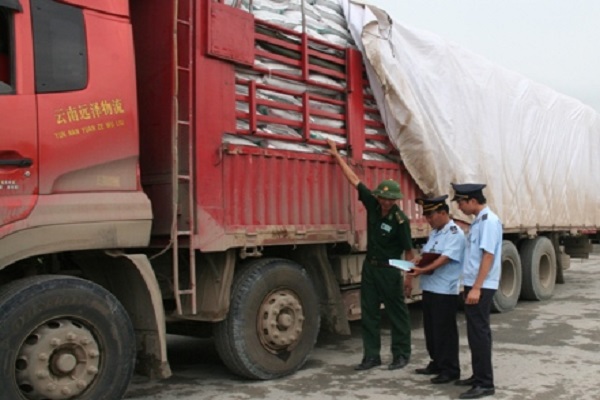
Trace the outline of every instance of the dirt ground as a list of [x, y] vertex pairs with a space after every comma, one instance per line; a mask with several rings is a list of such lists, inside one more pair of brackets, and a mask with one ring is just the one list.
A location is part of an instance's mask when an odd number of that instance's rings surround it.
[[[385, 365], [368, 371], [356, 372], [352, 368], [361, 359], [360, 323], [353, 323], [351, 337], [322, 334], [315, 349], [305, 366], [293, 375], [279, 380], [260, 382], [243, 380], [230, 373], [219, 360], [211, 341], [171, 336], [169, 340], [169, 355], [174, 376], [164, 381], [148, 381], [141, 377], [135, 377], [126, 398], [139, 400], [270, 399], [274, 400], [311, 399], [429, 399], [456, 398], [464, 389], [451, 384], [435, 385], [429, 383], [429, 377], [416, 375], [413, 369], [425, 366], [428, 360], [425, 349], [419, 304], [410, 307], [413, 322], [413, 354], [410, 364], [403, 370], [388, 371]], [[496, 399], [530, 400], [595, 400], [600, 399], [600, 253], [596, 252], [587, 260], [572, 260], [572, 266], [565, 274], [566, 283], [556, 286], [554, 297], [546, 302], [520, 302], [515, 310], [508, 313], [492, 315], [492, 321]], [[461, 364], [464, 378], [470, 375], [470, 357], [466, 337], [464, 314], [459, 314], [459, 325], [461, 340]], [[382, 360], [390, 362], [389, 345], [389, 329], [384, 323]]]

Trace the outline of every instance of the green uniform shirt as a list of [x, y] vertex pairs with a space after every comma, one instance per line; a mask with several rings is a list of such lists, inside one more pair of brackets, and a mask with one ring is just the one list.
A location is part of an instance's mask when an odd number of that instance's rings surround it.
[[381, 207], [377, 199], [367, 187], [361, 181], [357, 187], [359, 195], [359, 199], [363, 204], [367, 211], [367, 259], [372, 261], [376, 260], [381, 263], [387, 263], [390, 258], [399, 259], [404, 251], [412, 249], [412, 241], [409, 220], [399, 207], [395, 204], [390, 211], [385, 217], [381, 217]]

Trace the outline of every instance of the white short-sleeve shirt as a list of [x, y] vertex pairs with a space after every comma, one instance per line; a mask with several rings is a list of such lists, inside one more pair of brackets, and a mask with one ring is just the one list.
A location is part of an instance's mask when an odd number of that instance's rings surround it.
[[479, 213], [471, 225], [467, 240], [465, 252], [465, 260], [463, 272], [463, 281], [465, 286], [473, 286], [477, 278], [483, 254], [482, 250], [494, 255], [494, 260], [491, 268], [483, 283], [482, 288], [491, 289], [498, 289], [501, 269], [502, 229], [502, 225], [497, 215], [490, 210], [489, 207], [485, 207]]
[[423, 248], [423, 252], [440, 254], [449, 258], [449, 262], [438, 268], [430, 275], [420, 275], [420, 285], [422, 290], [440, 294], [458, 294], [465, 246], [465, 237], [463, 232], [451, 219], [442, 229], [434, 229], [430, 234], [427, 242]]

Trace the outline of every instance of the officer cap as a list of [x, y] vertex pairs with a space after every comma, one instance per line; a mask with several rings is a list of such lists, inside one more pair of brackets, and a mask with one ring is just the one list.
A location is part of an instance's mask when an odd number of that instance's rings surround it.
[[448, 195], [441, 195], [443, 196], [424, 198], [417, 198], [416, 203], [422, 206], [424, 215], [435, 211], [446, 204], [446, 200], [448, 197]]
[[375, 196], [387, 199], [401, 199], [403, 196], [400, 189], [400, 185], [396, 181], [389, 179], [382, 181], [378, 186], [372, 193]]
[[476, 196], [483, 196], [482, 189], [486, 187], [486, 184], [479, 184], [473, 183], [461, 184], [451, 183], [452, 187], [455, 192], [454, 198], [453, 196], [452, 201], [457, 201], [462, 199], [467, 200]]

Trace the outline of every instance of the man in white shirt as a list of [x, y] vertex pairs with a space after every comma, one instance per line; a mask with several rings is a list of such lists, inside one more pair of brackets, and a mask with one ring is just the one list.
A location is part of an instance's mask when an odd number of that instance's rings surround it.
[[[442, 384], [457, 380], [460, 376], [459, 351], [459, 339], [456, 319], [458, 307], [459, 286], [465, 247], [465, 239], [463, 231], [456, 225], [449, 215], [449, 208], [446, 202], [448, 195], [431, 198], [420, 198], [415, 201], [422, 206], [423, 214], [432, 228], [427, 242], [422, 249], [422, 258], [417, 267], [407, 274], [407, 281], [416, 276], [420, 276], [420, 286], [422, 290], [422, 299], [423, 321], [426, 346], [430, 359], [429, 364], [424, 368], [415, 369], [416, 374], [431, 375], [437, 375], [430, 380], [435, 384]], [[411, 283], [407, 289], [412, 289]]]
[[469, 390], [460, 395], [460, 399], [474, 399], [495, 394], [492, 361], [492, 337], [490, 325], [490, 314], [493, 297], [498, 288], [501, 268], [502, 225], [497, 215], [490, 210], [486, 203], [486, 199], [482, 191], [486, 184], [452, 184], [455, 194], [453, 201], [457, 201], [459, 209], [467, 215], [474, 215], [475, 219], [471, 225], [466, 244], [466, 249], [463, 270], [463, 280], [465, 296], [465, 311], [469, 346], [471, 351], [471, 358], [473, 375], [469, 379], [460, 380], [454, 383], [461, 386], [472, 386]]

